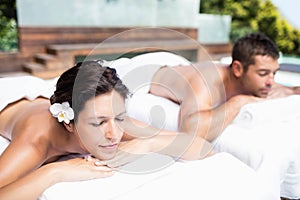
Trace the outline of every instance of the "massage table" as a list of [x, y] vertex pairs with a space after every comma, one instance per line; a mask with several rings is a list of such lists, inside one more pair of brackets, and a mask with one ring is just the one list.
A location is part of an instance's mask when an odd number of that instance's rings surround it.
[[[57, 184], [47, 189], [40, 198], [40, 200], [81, 199], [152, 199], [156, 198], [181, 199], [205, 199], [209, 200], [222, 199], [243, 199], [260, 200], [277, 199], [281, 196], [291, 198], [300, 198], [300, 185], [299, 165], [300, 141], [298, 136], [299, 128], [299, 96], [290, 97], [253, 105], [243, 108], [237, 117], [213, 143], [216, 154], [203, 160], [185, 162], [173, 160], [171, 157], [154, 153], [148, 154], [129, 164], [124, 166], [121, 170], [111, 177], [103, 179]], [[191, 63], [184, 58], [168, 52], [159, 52], [141, 55], [131, 58], [122, 58], [112, 61], [107, 61], [106, 65], [116, 68], [120, 77], [133, 93], [132, 97], [127, 100], [126, 104], [129, 116], [153, 125], [157, 127], [177, 131], [179, 106], [169, 100], [149, 94], [149, 82], [142, 81], [150, 78], [141, 76], [132, 81], [137, 72], [145, 67], [168, 65], [187, 65]], [[33, 99], [40, 95], [48, 97], [52, 94], [57, 79], [47, 80], [42, 80], [35, 77], [14, 77], [0, 79], [0, 90], [14, 91], [7, 87], [7, 83], [18, 86], [22, 85], [27, 88], [35, 88], [39, 82], [40, 87], [36, 90], [20, 89], [17, 95], [12, 94], [1, 97], [0, 106], [4, 107], [9, 103], [23, 97]], [[6, 139], [0, 137], [0, 152], [2, 152], [9, 143]], [[278, 112], [286, 112], [285, 118], [276, 117]], [[265, 121], [264, 115], [268, 113], [266, 109], [274, 111], [267, 116], [269, 120]], [[265, 105], [273, 105], [266, 108]]]
[[[38, 200], [63, 200], [67, 199], [78, 200], [87, 199], [91, 200], [108, 199], [124, 200], [141, 199], [194, 199], [217, 200], [223, 199], [238, 200], [270, 200], [274, 199], [271, 194], [264, 191], [264, 186], [260, 183], [259, 178], [253, 170], [233, 156], [227, 153], [219, 153], [205, 159], [197, 161], [176, 161], [171, 157], [154, 153], [146, 155], [131, 163], [123, 167], [111, 177], [85, 181], [59, 183], [47, 189]], [[6, 139], [0, 136], [0, 153], [4, 150], [9, 143]]]
[[[235, 119], [220, 135], [213, 143], [215, 152], [224, 152], [229, 153], [237, 158], [255, 171], [260, 178], [261, 182], [268, 186], [265, 191], [266, 193], [270, 192], [275, 196], [285, 197], [291, 199], [300, 199], [300, 95], [294, 95], [288, 97], [263, 101], [259, 103], [254, 103], [246, 105], [242, 108]], [[129, 116], [140, 120], [159, 128], [177, 131], [179, 106], [173, 102], [161, 97], [155, 96], [148, 93], [149, 89], [149, 78], [145, 78], [136, 74], [152, 66], [161, 66], [166, 65], [170, 66], [177, 65], [188, 65], [192, 64], [184, 58], [180, 56], [165, 52], [159, 52], [140, 55], [132, 58], [122, 63], [110, 64], [115, 67], [126, 85], [129, 85], [133, 95], [127, 103], [127, 108]], [[300, 85], [300, 75], [290, 74], [279, 71], [276, 76], [276, 82], [289, 86]], [[134, 74], [147, 81], [132, 81]]]

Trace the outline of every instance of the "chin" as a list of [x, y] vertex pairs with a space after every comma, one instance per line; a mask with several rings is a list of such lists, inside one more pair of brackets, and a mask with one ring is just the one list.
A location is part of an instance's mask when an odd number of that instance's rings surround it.
[[266, 98], [268, 95], [268, 93], [267, 93], [258, 92], [253, 95], [260, 98]]
[[117, 153], [110, 153], [112, 154], [107, 154], [99, 156], [99, 159], [102, 160], [109, 160], [114, 158], [116, 154]]
[[259, 97], [263, 98], [267, 98], [268, 97], [268, 93], [263, 93], [262, 95], [261, 93]]

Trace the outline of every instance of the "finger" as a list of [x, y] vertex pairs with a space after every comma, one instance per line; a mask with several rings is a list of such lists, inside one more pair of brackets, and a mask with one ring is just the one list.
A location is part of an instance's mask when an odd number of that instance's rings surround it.
[[95, 166], [96, 168], [94, 169], [105, 171], [112, 171], [112, 169], [108, 167], [107, 168], [107, 164], [105, 162], [101, 161], [98, 159], [90, 155], [86, 155], [85, 157], [84, 155], [85, 162], [91, 165], [91, 166]]
[[100, 170], [102, 171], [94, 171], [92, 176], [94, 177], [92, 178], [101, 178], [113, 176], [112, 175], [116, 172], [111, 170], [112, 171], [104, 171]]
[[96, 166], [104, 166], [107, 164], [105, 162], [101, 161], [100, 160], [96, 158], [91, 155], [87, 155], [85, 156], [84, 157], [85, 161], [88, 162], [92, 163]]
[[105, 171], [109, 172], [113, 170], [109, 167], [107, 166], [94, 166], [96, 165], [92, 166], [95, 168], [93, 169], [102, 170], [100, 171]]
[[96, 166], [107, 166], [107, 162], [105, 161], [96, 160], [94, 163]]
[[87, 162], [92, 160], [92, 155], [90, 154], [86, 155], [82, 158], [85, 159]]
[[107, 161], [96, 161], [94, 164], [97, 166], [105, 166], [112, 170], [113, 171], [119, 171], [119, 168], [114, 167], [110, 166], [105, 162]]

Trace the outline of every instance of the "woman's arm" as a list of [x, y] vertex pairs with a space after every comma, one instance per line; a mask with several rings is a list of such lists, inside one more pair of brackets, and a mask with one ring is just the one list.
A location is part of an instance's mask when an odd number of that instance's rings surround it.
[[[201, 159], [214, 154], [212, 144], [208, 141], [213, 141], [235, 117], [243, 105], [254, 102], [262, 101], [262, 99], [257, 97], [246, 95], [237, 95], [228, 100], [227, 102], [220, 106], [213, 109], [200, 111], [195, 113], [185, 120], [182, 125], [186, 131], [180, 132], [176, 132], [159, 129], [139, 121], [132, 118], [127, 118], [125, 127], [126, 139], [131, 137], [132, 140], [124, 142], [120, 147], [121, 151], [116, 156], [116, 157], [109, 161], [105, 161], [109, 166], [116, 167], [127, 163], [148, 152], [155, 152], [186, 160], [194, 160]], [[206, 107], [211, 107], [207, 102]]]
[[211, 144], [204, 139], [193, 134], [189, 134], [181, 132], [177, 132], [160, 129], [154, 127], [146, 124], [140, 121], [130, 118], [127, 124], [125, 129], [126, 133], [132, 136], [138, 136], [136, 144], [137, 145], [144, 143], [150, 152], [155, 152], [165, 154], [170, 156], [187, 160], [194, 160], [203, 158], [212, 154], [213, 150]]
[[196, 135], [178, 132], [164, 130], [155, 128], [140, 121], [131, 118], [127, 118], [125, 130], [126, 134], [126, 139], [131, 137], [131, 140], [127, 140], [121, 143], [119, 150], [117, 154], [113, 159], [106, 161], [101, 162], [101, 164], [106, 164], [112, 167], [116, 167], [124, 165], [136, 159], [141, 156], [146, 154], [150, 152], [154, 152], [167, 155], [179, 159], [190, 160], [194, 160], [201, 159], [214, 154], [213, 148], [211, 144], [202, 138]]
[[73, 159], [61, 162], [55, 162], [44, 166], [25, 176], [24, 177], [1, 188], [0, 189], [0, 200], [13, 200], [18, 199], [31, 200], [35, 200], [49, 187], [59, 182], [65, 182], [86, 180], [111, 176], [113, 173], [112, 169], [104, 166], [95, 166], [96, 159], [92, 158], [88, 160], [81, 158]]
[[0, 188], [18, 179], [31, 172], [39, 167], [45, 162], [46, 156], [46, 149], [43, 147], [41, 148], [33, 142], [30, 142], [30, 138], [24, 135], [20, 135], [14, 138], [0, 157]]

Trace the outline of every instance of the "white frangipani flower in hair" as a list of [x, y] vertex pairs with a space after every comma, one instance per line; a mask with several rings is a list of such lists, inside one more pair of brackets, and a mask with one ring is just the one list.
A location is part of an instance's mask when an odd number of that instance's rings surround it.
[[49, 109], [52, 115], [52, 116], [57, 118], [59, 122], [66, 122], [64, 123], [69, 124], [72, 119], [73, 121], [74, 117], [74, 112], [72, 108], [70, 106], [68, 102], [63, 102], [62, 104], [58, 103], [53, 103], [55, 104], [51, 105]]

